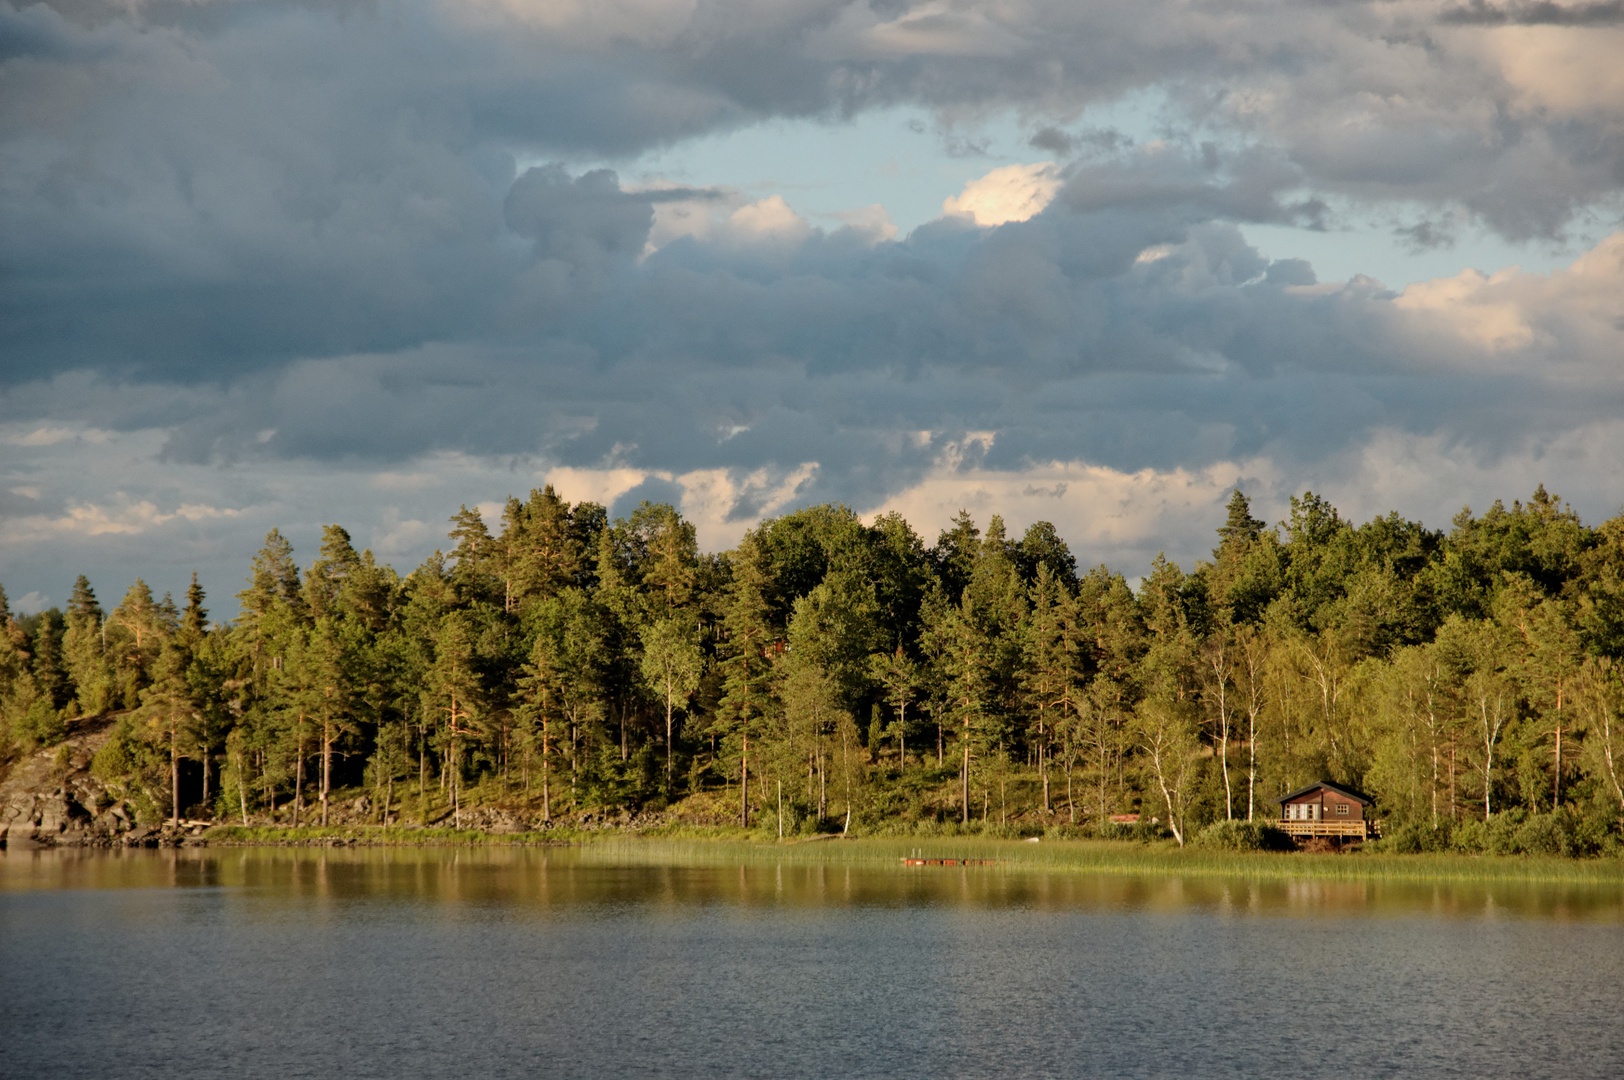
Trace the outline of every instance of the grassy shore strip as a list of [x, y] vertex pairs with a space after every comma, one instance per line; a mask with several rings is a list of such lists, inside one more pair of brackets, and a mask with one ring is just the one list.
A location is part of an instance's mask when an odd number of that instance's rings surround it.
[[580, 843], [594, 834], [575, 830], [558, 829], [541, 832], [498, 833], [449, 827], [321, 826], [288, 827], [221, 825], [208, 828], [201, 836], [212, 846], [329, 846], [426, 847], [462, 846], [568, 846]]
[[1581, 860], [1519, 856], [1347, 854], [1331, 855], [1195, 851], [1166, 844], [1149, 845], [1119, 841], [1045, 841], [1038, 843], [976, 838], [851, 838], [779, 841], [737, 828], [685, 828], [652, 835], [552, 829], [545, 832], [497, 833], [447, 828], [356, 827], [302, 828], [216, 826], [204, 834], [211, 846], [366, 846], [370, 847], [513, 846], [566, 846], [576, 849], [584, 862], [597, 864], [690, 866], [773, 865], [900, 867], [903, 858], [995, 860], [1000, 870], [1284, 879], [1483, 882], [1490, 881], [1592, 884], [1624, 887], [1624, 859]]
[[593, 861], [661, 865], [780, 864], [838, 866], [899, 866], [903, 858], [995, 860], [997, 870], [1330, 880], [1546, 882], [1624, 886], [1624, 860], [1590, 860], [1513, 856], [1334, 854], [1209, 852], [1117, 841], [1045, 841], [1041, 843], [983, 839], [867, 838], [811, 843], [677, 840], [597, 835], [582, 843], [583, 854]]

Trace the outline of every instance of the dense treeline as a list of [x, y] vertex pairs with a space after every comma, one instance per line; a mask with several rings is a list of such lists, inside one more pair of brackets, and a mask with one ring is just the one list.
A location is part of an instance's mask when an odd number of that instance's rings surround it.
[[1144, 809], [1182, 842], [1206, 824], [1271, 816], [1274, 796], [1319, 778], [1367, 790], [1400, 846], [1596, 851], [1617, 849], [1624, 804], [1624, 516], [1592, 529], [1542, 487], [1528, 503], [1459, 514], [1446, 534], [1391, 515], [1355, 527], [1313, 493], [1292, 500], [1289, 520], [1268, 528], [1237, 490], [1211, 558], [1189, 571], [1158, 557], [1136, 590], [1104, 566], [1082, 573], [1054, 527], [1041, 522], [1014, 540], [995, 516], [983, 531], [964, 513], [929, 546], [896, 514], [867, 525], [843, 506], [818, 506], [762, 523], [725, 555], [700, 554], [693, 529], [672, 507], [645, 504], [624, 521], [589, 503], [569, 505], [548, 488], [507, 504], [497, 536], [468, 508], [452, 517], [451, 546], [403, 578], [329, 525], [316, 558], [301, 572], [290, 544], [275, 530], [254, 559], [235, 623], [211, 624], [195, 579], [181, 607], [137, 581], [110, 612], [81, 576], [66, 610], [13, 619], [0, 593], [0, 732], [8, 754], [61, 740], [79, 716], [120, 714], [94, 769], [152, 818], [186, 815], [280, 823], [327, 822], [338, 792], [366, 791], [375, 821], [463, 820], [475, 807], [508, 806], [537, 821], [725, 798], [733, 820], [761, 828], [1108, 827], [1109, 815]]

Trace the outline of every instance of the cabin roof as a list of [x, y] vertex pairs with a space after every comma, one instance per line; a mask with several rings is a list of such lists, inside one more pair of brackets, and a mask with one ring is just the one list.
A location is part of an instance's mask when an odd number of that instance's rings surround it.
[[1278, 804], [1284, 804], [1311, 792], [1321, 788], [1329, 789], [1366, 806], [1374, 804], [1372, 799], [1352, 789], [1327, 781], [1316, 781], [1274, 800]]

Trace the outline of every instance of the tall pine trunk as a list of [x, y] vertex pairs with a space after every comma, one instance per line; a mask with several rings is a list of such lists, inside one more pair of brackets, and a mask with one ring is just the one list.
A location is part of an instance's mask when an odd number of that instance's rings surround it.
[[296, 781], [295, 798], [293, 806], [293, 825], [297, 828], [300, 824], [301, 815], [303, 807], [302, 799], [305, 768], [305, 757], [303, 751], [303, 735], [304, 717], [301, 712], [298, 720], [296, 746], [297, 759], [296, 764]]
[[329, 805], [330, 783], [331, 749], [332, 741], [330, 719], [324, 714], [323, 722], [322, 753], [321, 821], [323, 828], [329, 824]]
[[748, 814], [748, 735], [746, 730], [742, 738], [741, 763], [741, 823], [744, 828], [748, 828], [749, 823]]
[[178, 763], [178, 714], [171, 712], [171, 776], [172, 798], [172, 823], [177, 830], [180, 825], [180, 797]]
[[1039, 744], [1037, 749], [1039, 769], [1042, 777], [1043, 809], [1045, 816], [1052, 812], [1051, 805], [1049, 772], [1047, 767], [1046, 746], [1042, 725], [1040, 721], [1040, 735]]
[[968, 734], [968, 726], [966, 724], [961, 771], [961, 822], [967, 824], [969, 820], [968, 800], [969, 796], [969, 775], [970, 753]]

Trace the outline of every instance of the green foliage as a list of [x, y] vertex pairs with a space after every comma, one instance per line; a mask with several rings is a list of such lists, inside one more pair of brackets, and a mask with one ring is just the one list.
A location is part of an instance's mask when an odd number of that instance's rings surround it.
[[1198, 833], [1194, 841], [1194, 846], [1201, 849], [1231, 851], [1289, 851], [1293, 846], [1290, 838], [1278, 829], [1262, 821], [1225, 820], [1208, 825]]
[[91, 774], [105, 784], [123, 783], [135, 773], [144, 759], [127, 724], [121, 721], [110, 737], [93, 757], [90, 768]]
[[[404, 576], [379, 563], [333, 523], [305, 569], [275, 529], [252, 560], [234, 623], [213, 624], [195, 578], [180, 607], [137, 580], [110, 613], [82, 577], [64, 611], [14, 617], [0, 596], [0, 731], [16, 746], [54, 743], [105, 712], [129, 709], [95, 767], [166, 813], [170, 797], [252, 821], [306, 824], [325, 791], [366, 788], [405, 822], [500, 802], [512, 816], [560, 821], [699, 801], [776, 838], [781, 787], [785, 834], [827, 828], [906, 835], [1087, 834], [1242, 851], [1263, 840], [1276, 796], [1327, 778], [1373, 795], [1390, 853], [1595, 855], [1617, 850], [1624, 807], [1624, 517], [1591, 529], [1543, 487], [1528, 502], [1457, 514], [1447, 534], [1391, 514], [1356, 525], [1313, 492], [1292, 498], [1286, 520], [1271, 525], [1234, 491], [1210, 561], [1186, 568], [1159, 556], [1135, 590], [1104, 566], [1085, 572], [1053, 525], [1034, 522], [1015, 540], [1003, 521], [960, 514], [930, 547], [895, 513], [868, 524], [846, 506], [809, 507], [757, 524], [731, 552], [701, 555], [694, 527], [671, 505], [643, 503], [624, 521], [546, 488], [506, 502], [497, 533], [467, 505], [450, 518], [447, 548]], [[1131, 811], [1159, 825], [1100, 824]]]
[[1619, 848], [1618, 814], [1603, 810], [1582, 811], [1567, 809], [1557, 813], [1525, 813], [1520, 807], [1492, 816], [1487, 823], [1470, 819], [1453, 823], [1446, 821], [1436, 828], [1414, 823], [1401, 826], [1376, 846], [1381, 850], [1398, 854], [1445, 852], [1507, 856], [1562, 856], [1595, 857], [1615, 853]]
[[1378, 842], [1381, 850], [1399, 854], [1410, 854], [1444, 852], [1452, 850], [1451, 832], [1446, 821], [1443, 826], [1437, 827], [1415, 823], [1407, 823], [1397, 828], [1391, 835]]
[[1172, 838], [1172, 833], [1158, 821], [1142, 818], [1138, 823], [1119, 822], [1105, 822], [1095, 830], [1094, 835], [1103, 840], [1132, 842], [1146, 844]]
[[55, 746], [66, 737], [66, 727], [61, 715], [46, 697], [35, 698], [16, 726], [17, 735], [40, 746]]
[[1568, 833], [1556, 814], [1531, 816], [1517, 830], [1512, 839], [1511, 848], [1518, 853], [1534, 855], [1570, 855], [1572, 851]]
[[1485, 823], [1477, 820], [1467, 819], [1456, 824], [1450, 831], [1450, 847], [1453, 851], [1465, 854], [1474, 854], [1486, 851], [1489, 843], [1489, 829]]

